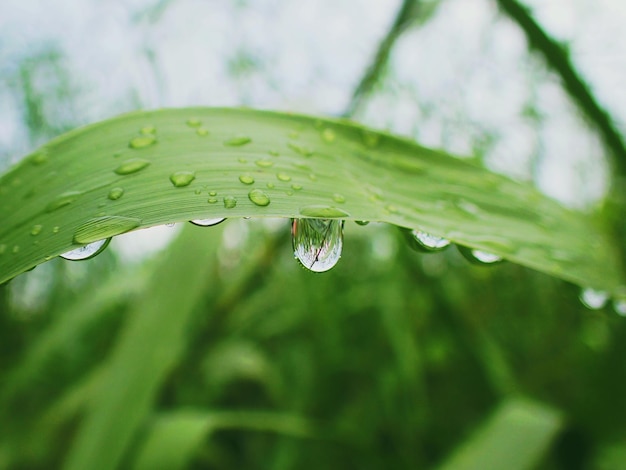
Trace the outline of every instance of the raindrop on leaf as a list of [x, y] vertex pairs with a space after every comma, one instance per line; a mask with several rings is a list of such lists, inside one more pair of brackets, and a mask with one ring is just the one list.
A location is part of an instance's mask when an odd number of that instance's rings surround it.
[[124, 193], [124, 189], [120, 187], [116, 187], [111, 189], [107, 197], [111, 200], [117, 200], [121, 198]]
[[254, 183], [254, 178], [248, 175], [240, 175], [239, 177], [239, 181], [244, 184], [249, 185]]
[[200, 126], [201, 126], [202, 122], [197, 118], [189, 118], [186, 122], [186, 123], [189, 127], [196, 128]]
[[129, 147], [133, 149], [139, 149], [146, 148], [156, 143], [156, 137], [153, 135], [141, 135], [143, 136], [136, 137], [130, 140]]
[[237, 200], [235, 197], [231, 196], [225, 196], [223, 199], [223, 203], [225, 208], [230, 209], [235, 208], [237, 204]]
[[502, 257], [495, 254], [483, 251], [478, 249], [474, 249], [457, 245], [459, 251], [466, 259], [474, 264], [483, 265], [489, 265], [497, 263], [502, 261]]
[[180, 171], [174, 173], [170, 175], [170, 180], [172, 184], [176, 187], [184, 187], [189, 185], [195, 178], [194, 172], [188, 171]]
[[40, 234], [42, 230], [43, 226], [39, 224], [33, 226], [30, 233], [32, 236], [36, 236]]
[[333, 201], [334, 201], [338, 203], [345, 203], [346, 200], [344, 196], [343, 195], [338, 193], [334, 193], [332, 196]]
[[336, 265], [341, 256], [343, 241], [343, 229], [344, 221], [336, 219], [293, 219], [292, 224], [292, 243], [296, 259], [305, 267], [314, 272], [323, 272], [327, 271]]
[[262, 190], [258, 189], [252, 189], [248, 194], [249, 200], [256, 205], [262, 207], [270, 205], [270, 199]]
[[136, 158], [134, 159], [130, 159], [123, 162], [113, 171], [119, 175], [126, 175], [130, 174], [135, 173], [145, 168], [150, 165], [150, 161], [143, 159]]
[[140, 133], [148, 136], [156, 134], [156, 129], [154, 126], [150, 125], [141, 128]]
[[261, 160], [256, 160], [255, 163], [258, 166], [262, 168], [268, 168], [273, 166], [274, 162], [270, 160], [269, 160], [259, 159]]

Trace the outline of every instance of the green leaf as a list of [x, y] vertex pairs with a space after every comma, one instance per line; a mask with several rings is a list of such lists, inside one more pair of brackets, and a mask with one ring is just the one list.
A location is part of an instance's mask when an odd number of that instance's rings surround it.
[[348, 121], [243, 109], [191, 108], [136, 112], [72, 131], [38, 150], [0, 178], [0, 219], [0, 282], [79, 245], [135, 229], [178, 221], [203, 218], [256, 216], [301, 217], [340, 217], [352, 220], [372, 220], [420, 229], [586, 286], [616, 292], [625, 281], [612, 238], [589, 216], [570, 211], [533, 189], [446, 154], [421, 147], [412, 141], [373, 131]]
[[312, 424], [299, 416], [270, 412], [248, 411], [222, 411], [181, 410], [157, 415], [151, 424], [148, 434], [139, 449], [138, 456], [132, 468], [136, 470], [173, 470], [186, 468], [194, 454], [209, 434], [222, 429], [240, 429], [254, 431], [272, 432], [293, 437], [309, 438], [315, 435]]
[[500, 406], [482, 427], [478, 430], [456, 450], [452, 456], [438, 470], [471, 470], [494, 469], [521, 470], [534, 468], [554, 437], [562, 426], [562, 420], [560, 414], [549, 407], [531, 402], [511, 399]]

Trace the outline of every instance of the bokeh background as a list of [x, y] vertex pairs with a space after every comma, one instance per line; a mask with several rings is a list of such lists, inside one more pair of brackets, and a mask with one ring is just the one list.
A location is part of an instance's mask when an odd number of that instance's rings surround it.
[[[559, 431], [532, 465], [544, 469], [626, 469], [626, 325], [610, 306], [590, 311], [578, 299], [580, 288], [509, 263], [490, 268], [471, 266], [454, 250], [428, 255], [412, 252], [395, 227], [346, 225], [344, 254], [338, 266], [323, 276], [307, 272], [293, 260], [287, 220], [230, 220], [213, 228], [159, 227], [117, 237], [100, 257], [80, 263], [52, 260], [0, 287], [0, 468], [74, 468], [90, 436], [109, 436], [95, 443], [105, 468], [176, 468], [149, 456], [157, 450], [181, 457], [179, 468], [436, 468], [468, 441], [497, 407], [514, 397], [530, 398], [560, 415]], [[542, 55], [530, 49], [524, 31], [494, 0], [314, 0], [306, 3], [283, 0], [116, 0], [4, 0], [0, 5], [0, 170], [6, 169], [37, 146], [72, 128], [136, 109], [188, 106], [240, 106], [348, 117], [463, 157], [476, 156], [490, 169], [533, 184], [568, 207], [596, 212], [615, 183], [615, 171], [602, 138]], [[561, 44], [600, 107], [606, 110], [617, 132], [626, 133], [626, 3], [620, 0], [524, 1], [549, 37]], [[178, 340], [158, 337], [167, 330], [133, 331], [148, 304], [155, 325], [167, 325], [181, 298], [190, 300]], [[146, 381], [155, 381], [148, 392], [135, 384], [147, 356], [158, 365], [145, 367]], [[195, 284], [175, 283], [177, 273], [196, 270], [204, 274]], [[97, 424], [98, 409], [130, 417]], [[184, 258], [184, 244], [169, 245], [178, 236], [201, 255]], [[127, 364], [133, 378], [112, 372], [118, 364]], [[113, 404], [102, 391], [122, 390]], [[131, 336], [139, 341], [134, 349], [122, 347]], [[513, 451], [505, 468], [517, 468]]]

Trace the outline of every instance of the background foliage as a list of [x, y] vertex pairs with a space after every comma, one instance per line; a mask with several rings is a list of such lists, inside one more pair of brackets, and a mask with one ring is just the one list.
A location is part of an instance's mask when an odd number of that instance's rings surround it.
[[[110, 249], [91, 261], [73, 264], [55, 259], [0, 287], [0, 468], [476, 468], [617, 469], [626, 467], [626, 325], [610, 308], [590, 311], [578, 301], [578, 287], [509, 263], [490, 268], [470, 265], [454, 250], [428, 255], [412, 252], [394, 227], [347, 225], [343, 260], [325, 275], [310, 274], [293, 262], [286, 221], [232, 220], [211, 228], [164, 229], [177, 240], [147, 257], [131, 240], [114, 240]], [[269, 38], [255, 50], [243, 33], [226, 46], [215, 40], [208, 49], [222, 51], [215, 77], [217, 90], [193, 89], [205, 104], [249, 105], [348, 115], [459, 153], [475, 154], [486, 166], [532, 182], [569, 206], [595, 210], [624, 230], [619, 213], [624, 110], [607, 98], [613, 90], [594, 67], [587, 74], [595, 86], [589, 88], [574, 64], [589, 64], [569, 50], [581, 45], [554, 49], [564, 39], [540, 25], [542, 10], [533, 11], [531, 26], [515, 1], [461, 3], [451, 1], [385, 4], [386, 23], [374, 23], [374, 13], [363, 13], [363, 22], [377, 34], [353, 33], [366, 47], [358, 48], [340, 33], [356, 7], [340, 2], [334, 11], [341, 21], [328, 35], [339, 34], [333, 64], [345, 63], [347, 75], [332, 75], [317, 52], [307, 61], [297, 61], [305, 49], [288, 52], [289, 38], [278, 37], [275, 55]], [[159, 39], [189, 5], [179, 0], [112, 9], [126, 29], [138, 32], [143, 72], [110, 94], [120, 100], [108, 102], [88, 87], [103, 88], [92, 76], [107, 59], [96, 59], [82, 70], [62, 34], [57, 41], [6, 48], [0, 80], [8, 109], [1, 118], [14, 124], [2, 136], [5, 162], [77, 125], [140, 106], [185, 105], [190, 98], [179, 94], [175, 68], [167, 64], [168, 50]], [[432, 59], [433, 40], [441, 39], [439, 54], [473, 37], [474, 31], [453, 28], [462, 8], [479, 25], [487, 18], [482, 56], [462, 47], [444, 63]], [[264, 14], [277, 11], [278, 3], [235, 2], [235, 7], [215, 7], [214, 15], [254, 31]], [[310, 44], [305, 21], [320, 21], [313, 9], [300, 14], [289, 9], [287, 19], [304, 29], [291, 44]], [[420, 66], [438, 69], [436, 82], [403, 66], [417, 58]], [[301, 73], [281, 81], [277, 73], [285, 63]], [[317, 108], [302, 96], [325, 86]], [[524, 58], [519, 69], [507, 68], [507, 55]], [[10, 2], [3, 6], [9, 19], [20, 7]], [[474, 100], [488, 111], [475, 116]], [[527, 50], [524, 33], [539, 55]], [[178, 71], [193, 70], [181, 59]], [[572, 86], [570, 71], [583, 88]]]

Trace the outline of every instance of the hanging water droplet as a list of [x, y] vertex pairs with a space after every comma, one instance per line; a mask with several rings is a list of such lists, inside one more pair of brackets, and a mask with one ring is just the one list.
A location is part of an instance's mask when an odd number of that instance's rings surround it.
[[150, 161], [144, 159], [137, 158], [133, 159], [129, 159], [121, 163], [114, 171], [117, 175], [126, 175], [130, 174], [135, 173], [145, 168], [150, 165]]
[[345, 203], [346, 200], [344, 196], [343, 195], [338, 193], [334, 193], [332, 196], [333, 201], [334, 201], [338, 203]]
[[460, 253], [469, 261], [475, 264], [482, 265], [488, 265], [497, 263], [502, 261], [502, 257], [498, 255], [480, 250], [457, 245]]
[[225, 196], [223, 199], [223, 203], [225, 208], [230, 209], [235, 208], [237, 204], [237, 200], [235, 197], [231, 196]]
[[156, 137], [153, 135], [145, 135], [141, 136], [132, 138], [129, 143], [129, 147], [133, 149], [139, 149], [146, 148], [156, 143]]
[[52, 233], [55, 234], [59, 233], [60, 229], [60, 227], [58, 226], [54, 226], [52, 230]]
[[255, 163], [258, 166], [262, 168], [268, 168], [273, 166], [274, 164], [274, 162], [270, 160], [260, 159], [261, 160], [256, 160]]
[[418, 230], [409, 230], [408, 234], [412, 242], [411, 247], [419, 251], [433, 252], [440, 251], [446, 248], [450, 245], [450, 241], [446, 238], [440, 237]]
[[252, 189], [248, 194], [249, 200], [255, 204], [255, 205], [264, 207], [270, 204], [270, 199], [262, 190], [258, 189]]
[[121, 198], [124, 193], [124, 189], [120, 187], [115, 187], [110, 190], [108, 194], [108, 198], [111, 200], [117, 200]]
[[199, 188], [195, 190], [194, 193], [194, 194], [199, 195], [200, 195], [202, 191], [201, 192], [201, 188], [200, 190]]
[[327, 271], [336, 265], [341, 256], [343, 241], [343, 229], [344, 221], [335, 219], [294, 219], [292, 222], [292, 242], [295, 256], [303, 266], [312, 271], [317, 272], [322, 272]]
[[278, 180], [283, 182], [287, 182], [291, 181], [291, 176], [286, 173], [282, 172], [280, 172], [276, 174]]
[[322, 139], [327, 143], [332, 143], [335, 141], [336, 137], [335, 133], [332, 129], [328, 128], [327, 128], [322, 131]]
[[171, 174], [169, 178], [172, 184], [176, 187], [184, 187], [189, 185], [195, 178], [195, 173], [191, 171], [179, 171]]
[[103, 251], [108, 245], [111, 239], [112, 238], [108, 238], [90, 243], [75, 249], [62, 254], [59, 256], [67, 260], [74, 261], [79, 261], [88, 259], [94, 257]]
[[202, 127], [201, 127], [196, 130], [196, 134], [203, 137], [209, 135], [209, 132], [206, 128]]
[[607, 292], [590, 288], [583, 288], [580, 293], [579, 296], [580, 301], [588, 308], [593, 310], [597, 310], [601, 309], [605, 306], [608, 301], [609, 297]]
[[218, 224], [227, 219], [225, 218], [211, 218], [207, 219], [199, 219], [191, 220], [190, 223], [194, 224], [194, 225], [206, 227], [207, 226], [213, 226]]
[[290, 142], [287, 144], [290, 149], [299, 154], [305, 157], [309, 157], [313, 155], [313, 150], [305, 146], [297, 144], [293, 142]]
[[363, 130], [362, 135], [365, 146], [372, 148], [377, 146], [379, 142], [379, 135], [371, 131], [365, 130]]
[[144, 127], [140, 129], [140, 133], [148, 136], [156, 134], [156, 127], [152, 125], [147, 125], [149, 126], [144, 126]]
[[231, 146], [242, 146], [247, 144], [251, 142], [252, 140], [250, 137], [246, 136], [236, 136], [224, 141], [224, 145]]
[[200, 126], [201, 126], [202, 123], [200, 119], [194, 117], [187, 119], [186, 123], [189, 127], [196, 128]]
[[355, 220], [355, 222], [357, 225], [364, 226], [368, 225], [370, 222], [366, 220]]
[[43, 226], [39, 224], [33, 226], [30, 233], [32, 236], [36, 236], [40, 234], [42, 230]]
[[61, 194], [55, 198], [47, 205], [46, 210], [48, 212], [52, 212], [58, 209], [70, 204], [83, 194], [79, 191], [68, 191]]
[[249, 185], [254, 183], [254, 178], [248, 175], [240, 175], [239, 177], [239, 181], [244, 184]]

